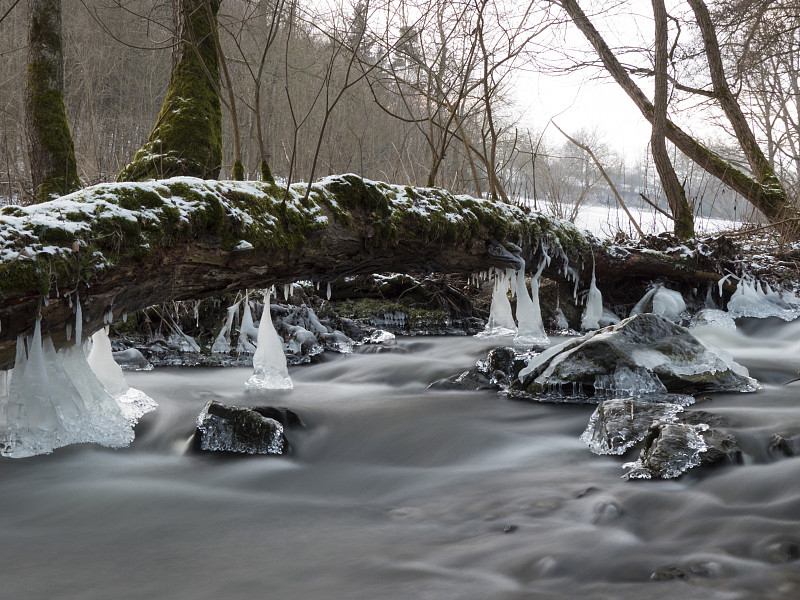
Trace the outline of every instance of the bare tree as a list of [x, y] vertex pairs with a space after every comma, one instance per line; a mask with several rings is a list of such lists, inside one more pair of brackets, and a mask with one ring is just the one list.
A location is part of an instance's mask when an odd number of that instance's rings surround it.
[[[752, 136], [747, 135], [736, 113], [735, 98], [731, 95], [718, 59], [719, 51], [713, 32], [713, 24], [704, 20], [697, 25], [704, 31], [705, 53], [714, 82], [713, 98], [722, 105], [728, 119], [736, 122], [737, 138], [742, 149], [751, 163], [752, 174], [736, 167], [667, 119], [665, 126], [665, 135], [678, 149], [704, 169], [739, 193], [763, 213], [771, 223], [789, 223], [786, 230], [789, 235], [796, 236], [800, 233], [800, 213], [766, 163], [759, 158], [760, 151]], [[653, 122], [655, 110], [653, 104], [635, 83], [625, 68], [575, 0], [557, 0], [558, 4], [562, 7], [595, 50], [605, 69], [633, 101], [644, 117]], [[691, 0], [692, 7], [700, 15], [705, 6], [700, 0]]]
[[668, 37], [667, 13], [663, 0], [652, 0], [655, 30], [654, 93], [654, 103], [650, 143], [654, 161], [671, 210], [674, 223], [674, 233], [680, 239], [684, 240], [694, 237], [694, 222], [692, 210], [688, 203], [684, 189], [678, 179], [667, 151], [665, 138], [667, 119], [668, 91], [667, 83]]

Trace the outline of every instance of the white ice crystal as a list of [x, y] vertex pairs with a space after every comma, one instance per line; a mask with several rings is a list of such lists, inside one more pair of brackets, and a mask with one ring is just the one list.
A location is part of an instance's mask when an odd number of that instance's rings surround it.
[[518, 322], [518, 330], [513, 342], [517, 346], [530, 346], [538, 344], [549, 344], [549, 339], [545, 332], [542, 320], [538, 296], [539, 280], [546, 263], [543, 262], [531, 280], [530, 295], [525, 284], [524, 268], [519, 270], [517, 274], [518, 281], [517, 286], [517, 303], [516, 314]]
[[264, 308], [258, 329], [257, 346], [253, 361], [254, 373], [246, 383], [246, 389], [293, 389], [293, 383], [289, 375], [282, 342], [273, 325], [270, 312], [270, 291], [265, 294]]

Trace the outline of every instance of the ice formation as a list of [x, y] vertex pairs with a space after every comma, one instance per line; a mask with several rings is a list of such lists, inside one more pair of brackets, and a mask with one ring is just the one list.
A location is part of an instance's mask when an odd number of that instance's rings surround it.
[[270, 292], [266, 292], [264, 306], [258, 331], [256, 352], [253, 359], [254, 373], [246, 383], [246, 389], [293, 389], [293, 383], [289, 375], [282, 342], [273, 325], [270, 310]]
[[666, 423], [677, 422], [677, 415], [684, 410], [681, 406], [671, 403], [640, 402], [632, 398], [607, 399], [600, 403], [591, 417], [586, 429], [580, 437], [593, 453], [601, 455], [611, 454], [616, 455], [624, 454], [627, 450], [645, 437], [652, 423], [657, 420]]
[[679, 292], [665, 288], [661, 285], [656, 285], [644, 295], [631, 311], [630, 316], [647, 312], [651, 312], [659, 315], [671, 321], [676, 322], [680, 321], [683, 313], [686, 309], [686, 304]]
[[114, 361], [110, 341], [105, 329], [100, 329], [91, 337], [92, 345], [87, 361], [89, 366], [105, 389], [118, 403], [125, 417], [135, 423], [143, 415], [154, 410], [157, 406], [154, 400], [139, 390], [132, 388], [127, 384], [121, 367]]
[[728, 303], [728, 311], [733, 318], [744, 317], [754, 317], [758, 318], [777, 317], [787, 321], [793, 320], [800, 315], [800, 299], [790, 293], [774, 292], [768, 284], [763, 286], [758, 281], [743, 279], [738, 282], [737, 288]]
[[[140, 416], [155, 406], [153, 401], [136, 390], [132, 390], [109, 377], [109, 386], [116, 392], [121, 392], [117, 398], [113, 395], [90, 367], [82, 346], [77, 344], [56, 352], [49, 336], [42, 338], [40, 321], [36, 323], [33, 334], [26, 339], [23, 335], [18, 338], [15, 368], [0, 374], [0, 455], [17, 458], [49, 453], [57, 448], [76, 443], [96, 443], [111, 447], [126, 447], [134, 438], [133, 427]], [[135, 403], [137, 410], [127, 410]]]
[[495, 271], [495, 278], [489, 318], [485, 330], [475, 337], [497, 337], [513, 335], [517, 332], [517, 326], [514, 320], [510, 303], [508, 297], [508, 293], [513, 271], [509, 269], [504, 272]]
[[600, 328], [600, 321], [603, 316], [603, 312], [602, 295], [596, 285], [595, 269], [593, 268], [592, 278], [589, 290], [586, 297], [585, 309], [581, 321], [581, 330], [592, 330]]
[[212, 353], [228, 353], [231, 349], [231, 335], [234, 319], [237, 315], [240, 302], [236, 302], [227, 309], [227, 316], [225, 324], [219, 333], [211, 349]]
[[258, 336], [258, 329], [254, 324], [251, 310], [249, 302], [245, 299], [242, 321], [240, 327], [240, 331], [238, 339], [237, 350], [238, 353], [245, 353], [254, 354], [256, 350], [256, 346], [253, 342], [257, 340]]
[[538, 296], [539, 280], [546, 263], [542, 263], [531, 281], [531, 292], [529, 296], [525, 281], [524, 268], [519, 270], [517, 274], [517, 303], [516, 314], [518, 322], [518, 331], [513, 343], [518, 346], [532, 346], [538, 344], [549, 344], [549, 339], [545, 332], [542, 320]]

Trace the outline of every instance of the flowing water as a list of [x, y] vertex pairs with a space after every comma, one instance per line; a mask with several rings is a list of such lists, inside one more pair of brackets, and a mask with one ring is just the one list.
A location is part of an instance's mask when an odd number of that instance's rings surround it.
[[[449, 599], [666, 598], [800, 598], [800, 458], [772, 458], [767, 450], [772, 433], [800, 434], [800, 383], [783, 386], [800, 368], [800, 325], [760, 322], [738, 331], [706, 331], [705, 336], [734, 353], [766, 387], [756, 394], [722, 394], [700, 399], [695, 407], [727, 416], [745, 454], [745, 463], [697, 470], [676, 481], [621, 481], [623, 458], [593, 456], [578, 439], [594, 407], [519, 403], [490, 392], [428, 391], [429, 382], [467, 369], [498, 341], [469, 338], [418, 338], [399, 340], [397, 351], [332, 357], [320, 364], [292, 369], [294, 391], [244, 391], [251, 369], [165, 369], [128, 375], [128, 382], [156, 399], [161, 407], [141, 420], [133, 446], [120, 451], [88, 446], [59, 449], [53, 455], [0, 462], [0, 594], [1, 598], [106, 600], [177, 599]], [[184, 452], [195, 418], [209, 398], [237, 405], [259, 404], [286, 405], [301, 415], [309, 426], [306, 431], [287, 430], [295, 453], [288, 458], [198, 456]]]

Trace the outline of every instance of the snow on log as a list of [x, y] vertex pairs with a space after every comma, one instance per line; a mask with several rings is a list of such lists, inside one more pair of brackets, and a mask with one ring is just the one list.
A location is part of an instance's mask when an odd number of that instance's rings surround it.
[[[126, 313], [171, 300], [198, 299], [222, 292], [307, 279], [328, 282], [353, 274], [387, 272], [477, 272], [490, 268], [520, 268], [522, 258], [535, 265], [545, 252], [551, 259], [546, 274], [578, 280], [590, 246], [597, 244], [569, 223], [510, 205], [451, 194], [441, 189], [409, 187], [369, 181], [351, 174], [326, 178], [313, 184], [308, 200], [304, 200], [306, 184], [297, 184], [287, 189], [270, 183], [222, 181], [183, 178], [137, 183], [110, 183], [96, 185], [49, 202], [28, 207], [6, 206], [0, 212], [0, 368], [12, 366], [17, 335], [32, 331], [39, 313], [44, 331], [50, 333], [57, 348], [67, 343], [70, 330], [82, 330], [85, 337]], [[82, 316], [82, 327], [76, 327], [76, 313]]]

